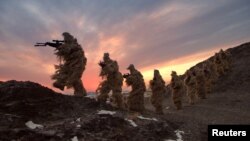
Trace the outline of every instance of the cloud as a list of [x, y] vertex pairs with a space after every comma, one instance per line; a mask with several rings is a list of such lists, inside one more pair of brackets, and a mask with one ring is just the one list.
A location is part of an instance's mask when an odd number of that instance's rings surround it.
[[[162, 70], [168, 71], [165, 67], [176, 69], [183, 70], [201, 59], [194, 58], [190, 57], [199, 54], [203, 54], [210, 55], [211, 50], [216, 50], [222, 47], [230, 47], [248, 41], [250, 36], [250, 14], [250, 4], [248, 0], [224, 0], [220, 1], [214, 0], [209, 1], [191, 0], [180, 1], [168, 0], [169, 1], [161, 0], [157, 1], [153, 0], [114, 0], [92, 1], [45, 0], [41, 1], [26, 0], [20, 1], [16, 0], [0, 1], [0, 78], [5, 80], [8, 79], [27, 79], [43, 83], [47, 85], [51, 85], [50, 75], [54, 72], [53, 65], [58, 63], [53, 53], [53, 48], [36, 48], [32, 46], [36, 42], [42, 42], [49, 41], [53, 39], [62, 39], [61, 32], [68, 31], [74, 35], [82, 46], [88, 59], [87, 68], [82, 78], [87, 89], [93, 91], [101, 80], [98, 76], [100, 69], [97, 64], [102, 58], [104, 52], [109, 52], [111, 57], [119, 62], [121, 72], [127, 72], [126, 67], [132, 63], [145, 74], [146, 79], [150, 79], [151, 75], [147, 75], [153, 67], [162, 68]], [[189, 62], [183, 63], [181, 58], [189, 56]], [[168, 73], [164, 73], [166, 78]]]

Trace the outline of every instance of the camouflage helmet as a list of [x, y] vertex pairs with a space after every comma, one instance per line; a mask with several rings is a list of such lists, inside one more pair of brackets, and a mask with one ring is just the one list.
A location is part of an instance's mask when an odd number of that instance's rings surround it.
[[129, 70], [134, 69], [135, 69], [134, 65], [132, 64], [130, 64], [127, 69]]
[[176, 76], [177, 75], [176, 71], [172, 71], [171, 74], [171, 76]]
[[158, 71], [160, 70], [155, 69], [154, 70], [154, 75], [157, 74], [161, 73]]
[[109, 54], [110, 53], [104, 53], [103, 59], [105, 60], [109, 60], [110, 59]]
[[74, 41], [74, 37], [69, 33], [67, 32], [63, 32], [62, 35], [63, 36], [65, 41], [67, 42], [68, 41]]

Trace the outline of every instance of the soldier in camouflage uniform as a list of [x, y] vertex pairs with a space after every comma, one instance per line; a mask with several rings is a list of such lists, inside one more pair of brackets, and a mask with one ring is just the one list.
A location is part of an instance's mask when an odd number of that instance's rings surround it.
[[221, 58], [224, 70], [227, 71], [230, 69], [231, 61], [230, 53], [225, 51], [221, 49], [219, 53], [220, 58]]
[[189, 99], [189, 104], [193, 105], [195, 100], [196, 92], [196, 76], [195, 71], [189, 70], [186, 72], [186, 76], [184, 80], [184, 83], [187, 89], [187, 95]]
[[211, 83], [214, 85], [216, 81], [217, 81], [219, 76], [218, 72], [217, 67], [214, 61], [210, 60], [206, 61], [206, 64], [210, 71], [211, 75]]
[[220, 57], [219, 53], [217, 53], [212, 57], [214, 58], [212, 58], [214, 62], [216, 65], [217, 71], [219, 75], [219, 78], [220, 76], [225, 74], [225, 71], [222, 58]]
[[152, 80], [149, 82], [151, 90], [152, 90], [151, 102], [154, 107], [155, 107], [157, 115], [158, 114], [163, 114], [163, 108], [162, 104], [164, 96], [164, 95], [166, 92], [165, 81], [163, 80], [161, 75], [160, 74], [159, 70], [154, 70], [154, 76], [153, 80]]
[[172, 77], [170, 84], [172, 91], [172, 95], [173, 101], [177, 109], [178, 110], [182, 109], [182, 99], [183, 87], [183, 83], [180, 77], [180, 75], [179, 77], [175, 71], [172, 71], [171, 75]]
[[128, 97], [127, 100], [128, 109], [131, 111], [141, 112], [144, 111], [144, 94], [146, 90], [146, 88], [144, 80], [142, 75], [139, 71], [135, 69], [134, 65], [131, 64], [127, 69], [130, 70], [130, 74], [126, 74], [125, 73], [124, 78], [126, 78], [126, 83], [127, 85], [132, 87], [132, 91], [130, 92]]
[[86, 95], [86, 91], [83, 85], [81, 78], [86, 65], [87, 60], [84, 54], [84, 52], [82, 48], [78, 43], [76, 39], [70, 34], [66, 32], [62, 34], [64, 38], [64, 44], [63, 44], [57, 48], [55, 53], [57, 56], [63, 63], [59, 65], [55, 65], [55, 67], [56, 71], [54, 75], [52, 75], [52, 79], [56, 81], [53, 84], [53, 86], [61, 90], [64, 90], [65, 85], [67, 88], [73, 88], [74, 90], [74, 95], [79, 96], [84, 96]]
[[197, 68], [195, 69], [196, 75], [196, 95], [201, 99], [206, 99], [206, 82], [203, 70], [201, 68]]
[[206, 94], [211, 93], [212, 85], [212, 76], [211, 69], [209, 67], [207, 62], [204, 62], [202, 68], [205, 78], [206, 84], [205, 82], [206, 86]]
[[100, 92], [100, 95], [98, 95], [98, 101], [102, 103], [105, 103], [108, 97], [109, 92], [112, 91], [112, 101], [117, 107], [122, 108], [122, 97], [121, 93], [122, 91], [123, 79], [122, 75], [119, 71], [119, 67], [117, 62], [111, 59], [110, 58], [108, 53], [104, 53], [103, 62], [100, 62], [99, 65], [100, 65], [102, 70], [101, 71], [100, 75], [103, 79], [103, 80], [98, 87], [96, 91], [98, 92], [96, 93]]

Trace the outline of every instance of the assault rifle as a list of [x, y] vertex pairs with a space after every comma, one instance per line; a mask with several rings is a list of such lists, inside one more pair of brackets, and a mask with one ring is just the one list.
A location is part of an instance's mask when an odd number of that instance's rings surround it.
[[123, 78], [126, 78], [130, 76], [130, 74], [128, 73], [124, 74], [123, 73]]
[[54, 48], [58, 48], [60, 46], [64, 43], [64, 40], [52, 40], [52, 42], [38, 43], [37, 43], [34, 45], [35, 47], [40, 46], [47, 46], [47, 45]]

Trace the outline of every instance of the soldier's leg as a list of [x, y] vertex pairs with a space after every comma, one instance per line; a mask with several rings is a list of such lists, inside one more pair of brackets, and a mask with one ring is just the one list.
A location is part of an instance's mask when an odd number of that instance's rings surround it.
[[195, 100], [195, 88], [191, 87], [192, 88], [188, 88], [187, 91], [189, 99], [189, 104], [193, 105]]
[[174, 92], [173, 95], [173, 100], [174, 104], [177, 109], [178, 110], [182, 109], [182, 105], [180, 93], [178, 92]]
[[98, 101], [102, 103], [106, 103], [108, 97], [108, 93], [109, 93], [111, 89], [110, 88], [108, 85], [108, 83], [103, 83], [103, 84], [100, 89], [100, 96], [99, 94], [97, 98], [98, 100]]
[[122, 96], [121, 92], [122, 94], [121, 88], [113, 88], [112, 93], [113, 91], [112, 96], [113, 100], [114, 98], [115, 104], [118, 106], [116, 107], [123, 108], [123, 100]]
[[140, 93], [132, 91], [128, 97], [128, 107], [129, 111], [131, 111], [142, 112], [143, 110], [141, 103], [142, 104]]
[[87, 95], [86, 92], [85, 88], [83, 86], [82, 81], [80, 78], [78, 81], [74, 82], [73, 86], [74, 90], [74, 95], [77, 96], [86, 96]]

